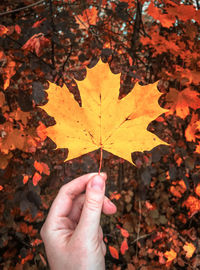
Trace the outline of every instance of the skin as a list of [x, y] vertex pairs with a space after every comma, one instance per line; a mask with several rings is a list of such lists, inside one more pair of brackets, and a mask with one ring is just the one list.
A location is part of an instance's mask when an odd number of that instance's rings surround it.
[[100, 224], [101, 211], [105, 214], [114, 214], [116, 211], [116, 207], [105, 195], [105, 182], [107, 177], [105, 173], [98, 174], [96, 173], [90, 173], [77, 178], [69, 183], [64, 185], [59, 191], [57, 196], [53, 202], [45, 222], [41, 229], [41, 236], [43, 240], [49, 264], [51, 270], [105, 270], [105, 261], [106, 247], [103, 238], [103, 233]]

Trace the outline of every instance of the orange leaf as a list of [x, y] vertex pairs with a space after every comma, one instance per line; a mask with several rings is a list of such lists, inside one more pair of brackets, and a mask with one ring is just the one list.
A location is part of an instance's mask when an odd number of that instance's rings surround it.
[[168, 14], [163, 14], [160, 9], [155, 6], [154, 6], [153, 2], [151, 2], [148, 8], [148, 14], [154, 18], [155, 20], [159, 20], [162, 26], [165, 27], [169, 28], [169, 27], [173, 26], [174, 23], [176, 19], [176, 17], [170, 13]]
[[175, 186], [171, 186], [170, 188], [170, 192], [176, 197], [181, 198], [183, 193], [187, 190], [187, 188], [184, 181], [182, 180], [180, 180]]
[[112, 199], [119, 200], [121, 198], [121, 194], [117, 193], [117, 191], [113, 191], [115, 192], [111, 193], [110, 198], [110, 200], [114, 200]]
[[186, 256], [187, 258], [191, 258], [192, 257], [194, 252], [195, 252], [196, 248], [192, 243], [190, 243], [186, 242], [186, 243], [183, 247], [184, 251], [186, 252]]
[[200, 132], [200, 120], [198, 120], [198, 115], [193, 113], [192, 116], [191, 120], [185, 131], [185, 136], [187, 140], [187, 141], [191, 141], [195, 142], [197, 138], [200, 138], [200, 135], [197, 135], [198, 132]]
[[196, 186], [195, 191], [195, 192], [200, 198], [200, 183]]
[[190, 212], [189, 210], [190, 218], [195, 214], [200, 211], [200, 200], [199, 200], [193, 196], [190, 195], [187, 199], [183, 204], [183, 206], [187, 206], [185, 207], [189, 208]]
[[3, 186], [1, 184], [0, 187], [0, 191], [3, 190]]
[[7, 33], [8, 32], [8, 28], [3, 25], [0, 25], [0, 37]]
[[128, 240], [124, 239], [121, 245], [120, 250], [121, 254], [124, 255], [126, 250], [128, 250], [128, 246], [127, 241]]
[[28, 175], [24, 175], [23, 180], [23, 184], [26, 184], [28, 182], [29, 176]]
[[87, 153], [101, 148], [127, 160], [133, 164], [132, 160], [131, 153], [135, 151], [148, 151], [160, 144], [166, 144], [155, 135], [147, 130], [149, 123], [161, 114], [167, 111], [158, 105], [158, 99], [161, 94], [157, 89], [157, 83], [142, 86], [137, 83], [130, 93], [126, 96], [119, 100], [120, 74], [113, 74], [110, 70], [108, 65], [100, 61], [94, 68], [87, 70], [87, 76], [85, 80], [77, 82], [79, 88], [82, 104], [81, 108], [78, 103], [64, 84], [62, 88], [52, 83], [49, 83], [48, 96], [49, 102], [42, 107], [47, 113], [55, 118], [56, 124], [47, 128], [47, 135], [57, 144], [57, 148], [69, 148], [67, 160], [75, 158]]
[[200, 143], [199, 143], [196, 148], [195, 152], [200, 154]]
[[3, 89], [5, 90], [9, 87], [10, 83], [10, 80], [13, 75], [14, 77], [15, 72], [16, 73], [15, 69], [16, 63], [14, 61], [10, 61], [10, 60], [8, 57], [9, 60], [6, 67], [4, 68], [3, 69], [3, 74], [4, 84]]
[[200, 106], [200, 99], [198, 96], [199, 94], [195, 91], [193, 91], [188, 88], [187, 88], [182, 91], [181, 92], [177, 90], [172, 88], [170, 91], [166, 96], [167, 108], [170, 108], [170, 111], [165, 114], [167, 115], [172, 114], [176, 111], [176, 115], [184, 119], [190, 112], [189, 109], [189, 107], [195, 110], [199, 108]]
[[37, 135], [42, 139], [43, 142], [47, 137], [47, 134], [46, 127], [40, 120], [39, 125], [36, 130], [37, 131]]
[[164, 255], [167, 259], [167, 260], [166, 264], [169, 265], [170, 265], [173, 260], [176, 259], [177, 255], [177, 253], [172, 249], [169, 250], [171, 251], [166, 251], [164, 254]]
[[41, 179], [42, 178], [40, 174], [37, 172], [35, 172], [35, 173], [32, 180], [33, 181], [33, 185], [36, 186]]
[[145, 201], [145, 205], [148, 210], [152, 210], [156, 209], [156, 206], [151, 204], [149, 201]]
[[41, 175], [43, 170], [42, 164], [36, 161], [34, 163], [35, 170], [36, 168], [37, 172], [38, 170]]
[[42, 162], [41, 163], [36, 161], [34, 163], [35, 170], [36, 168], [37, 172], [38, 170], [40, 174], [45, 173], [43, 174], [50, 175], [50, 171], [48, 165]]
[[77, 16], [76, 21], [80, 26], [81, 29], [83, 29], [87, 28], [91, 25], [96, 25], [96, 24], [98, 17], [98, 9], [97, 11], [96, 7], [92, 7], [90, 10], [90, 8], [86, 10], [83, 11], [83, 15], [81, 16], [82, 15]]
[[112, 257], [116, 259], [119, 259], [119, 255], [117, 249], [115, 247], [111, 246], [109, 246], [109, 250]]

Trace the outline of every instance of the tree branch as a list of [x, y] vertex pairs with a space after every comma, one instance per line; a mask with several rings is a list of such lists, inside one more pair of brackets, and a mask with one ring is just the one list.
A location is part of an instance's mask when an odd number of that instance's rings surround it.
[[36, 6], [44, 2], [45, 2], [45, 0], [41, 0], [37, 2], [24, 7], [13, 10], [8, 11], [0, 13], [0, 16], [2, 16], [13, 13], [18, 12], [23, 10], [28, 9], [32, 7]]
[[[46, 62], [41, 58], [39, 57], [34, 53], [30, 51], [29, 52], [30, 54], [34, 56], [34, 57], [38, 59], [38, 61], [39, 61], [51, 68], [53, 71], [55, 69], [54, 66]], [[16, 44], [21, 48], [23, 45], [14, 39], [7, 35], [6, 36], [6, 37]]]

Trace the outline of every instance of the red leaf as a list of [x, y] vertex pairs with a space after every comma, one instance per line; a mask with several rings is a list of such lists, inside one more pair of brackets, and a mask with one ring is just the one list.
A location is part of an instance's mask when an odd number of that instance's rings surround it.
[[19, 25], [15, 25], [15, 30], [17, 34], [20, 34], [21, 33], [21, 29]]
[[0, 191], [3, 190], [3, 186], [1, 184], [0, 187]]
[[32, 28], [36, 28], [40, 26], [45, 20], [46, 22], [46, 18], [41, 19], [43, 20], [38, 21], [33, 24]]
[[124, 255], [126, 250], [128, 250], [128, 246], [127, 241], [128, 240], [124, 239], [121, 245], [120, 250], [121, 254]]
[[23, 45], [22, 49], [25, 50], [33, 52], [35, 51], [35, 52], [37, 56], [41, 56], [42, 54], [42, 50], [43, 48], [48, 46], [50, 44], [50, 40], [46, 38], [45, 38], [43, 33], [38, 33], [33, 36]]
[[109, 246], [109, 250], [112, 257], [116, 259], [119, 259], [119, 255], [117, 249], [115, 247], [111, 246]]

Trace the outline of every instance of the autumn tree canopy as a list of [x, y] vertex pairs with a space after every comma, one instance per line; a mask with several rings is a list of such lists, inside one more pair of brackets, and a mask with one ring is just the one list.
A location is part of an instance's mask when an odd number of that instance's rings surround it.
[[[198, 0], [167, 0], [163, 1], [109, 0], [34, 0], [6, 1], [2, 0], [0, 4], [0, 196], [1, 203], [0, 210], [1, 217], [0, 224], [0, 268], [5, 269], [48, 269], [43, 246], [39, 235], [39, 231], [48, 211], [48, 209], [60, 186], [81, 174], [98, 170], [100, 155], [98, 150], [83, 157], [64, 162], [68, 155], [68, 148], [56, 148], [55, 143], [48, 137], [45, 129], [56, 124], [56, 118], [41, 108], [48, 105], [48, 93], [49, 81], [64, 90], [66, 86], [81, 107], [81, 94], [78, 87], [87, 77], [87, 70], [94, 70], [99, 60], [108, 63], [114, 77], [119, 77], [119, 99], [125, 97], [138, 85], [143, 89], [139, 103], [147, 96], [148, 85], [157, 84], [161, 113], [155, 116], [147, 129], [167, 145], [144, 150], [138, 146], [141, 151], [129, 148], [135, 168], [131, 163], [106, 152], [103, 153], [102, 170], [107, 172], [109, 181], [107, 189], [108, 195], [117, 202], [118, 212], [114, 218], [103, 218], [102, 224], [105, 229], [105, 241], [108, 246], [107, 264], [109, 269], [152, 269], [193, 269], [199, 265], [198, 256], [200, 245], [199, 215], [200, 209], [200, 92], [199, 88], [200, 76], [200, 4]], [[112, 87], [107, 87], [107, 96], [112, 95]], [[144, 114], [145, 104], [140, 109]]]

